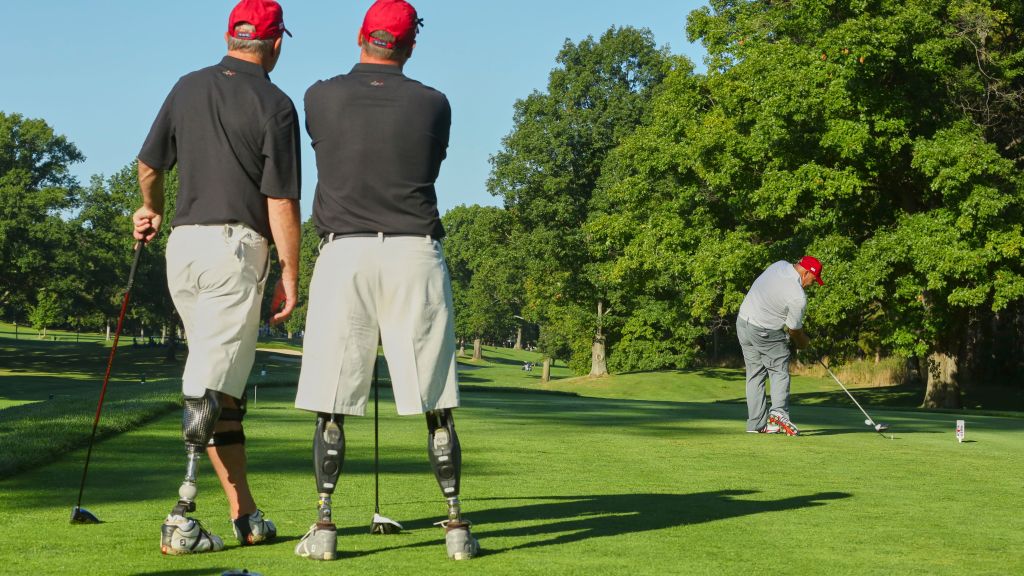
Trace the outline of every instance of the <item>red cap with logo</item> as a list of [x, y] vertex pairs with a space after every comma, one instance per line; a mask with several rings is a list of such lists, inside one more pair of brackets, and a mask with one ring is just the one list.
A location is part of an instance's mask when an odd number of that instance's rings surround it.
[[[234, 8], [229, 16], [228, 32], [229, 36], [242, 40], [253, 40], [276, 39], [284, 33], [291, 34], [285, 27], [283, 20], [283, 10], [278, 2], [271, 0], [241, 0]], [[243, 23], [253, 25], [256, 29], [251, 32], [236, 32], [235, 27]]]
[[[415, 8], [404, 0], [377, 0], [366, 12], [360, 33], [364, 40], [382, 48], [391, 49], [398, 47], [409, 47], [414, 43], [418, 28], [422, 23], [422, 19], [418, 18]], [[377, 38], [373, 38], [369, 35], [377, 31], [384, 31], [394, 36], [394, 42], [388, 42]]]
[[803, 257], [798, 264], [805, 269], [809, 271], [813, 274], [818, 285], [823, 285], [823, 282], [821, 278], [821, 273], [822, 269], [820, 261], [812, 256], [808, 256]]

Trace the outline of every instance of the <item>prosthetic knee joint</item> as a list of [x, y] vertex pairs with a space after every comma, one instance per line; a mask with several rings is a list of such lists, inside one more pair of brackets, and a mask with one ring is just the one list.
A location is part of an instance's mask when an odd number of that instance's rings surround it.
[[458, 497], [461, 468], [461, 449], [455, 430], [451, 408], [427, 412], [426, 417], [428, 428], [428, 454], [433, 471], [441, 489], [447, 500], [449, 519], [458, 521], [462, 515]]
[[195, 498], [197, 493], [196, 476], [199, 458], [213, 434], [213, 430], [221, 411], [219, 393], [208, 389], [203, 396], [197, 398], [185, 397], [182, 424], [182, 433], [186, 448], [187, 466], [185, 478], [179, 490], [179, 501], [172, 511], [174, 515], [184, 515], [195, 510]]
[[318, 413], [313, 445], [315, 466], [315, 474], [319, 499], [318, 506], [318, 524], [332, 524], [331, 497], [335, 489], [337, 481], [340, 475], [344, 459], [345, 441], [343, 428], [344, 416], [339, 414]]

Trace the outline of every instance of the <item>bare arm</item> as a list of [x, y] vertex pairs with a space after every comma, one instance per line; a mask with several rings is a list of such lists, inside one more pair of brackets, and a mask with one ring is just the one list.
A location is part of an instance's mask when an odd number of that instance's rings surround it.
[[810, 344], [810, 340], [807, 334], [802, 328], [793, 330], [787, 327], [785, 329], [790, 336], [797, 349], [801, 349], [805, 348]]
[[164, 207], [164, 173], [138, 160], [138, 177], [143, 200], [143, 205], [133, 215], [133, 236], [137, 239], [148, 242], [158, 233], [162, 222]]
[[[291, 314], [297, 304], [299, 265], [299, 249], [301, 238], [300, 209], [298, 200], [278, 198], [267, 198], [269, 221], [274, 242], [277, 247], [278, 258], [281, 268], [281, 278], [275, 288], [270, 320], [271, 324], [277, 324], [286, 320]], [[283, 308], [278, 309], [282, 301], [284, 304]]]

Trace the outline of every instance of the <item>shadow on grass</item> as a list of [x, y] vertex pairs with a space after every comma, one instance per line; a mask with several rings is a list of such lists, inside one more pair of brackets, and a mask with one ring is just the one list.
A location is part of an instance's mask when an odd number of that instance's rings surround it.
[[[785, 511], [826, 505], [828, 501], [849, 498], [852, 494], [844, 492], [826, 492], [773, 500], [753, 500], [740, 497], [759, 493], [755, 490], [721, 490], [689, 494], [626, 494], [482, 499], [506, 502], [512, 500], [545, 501], [549, 502], [480, 510], [473, 513], [472, 518], [478, 525], [476, 532], [481, 539], [484, 553], [490, 555], [516, 550], [571, 543], [593, 538], [608, 537], [703, 523], [756, 514]], [[488, 537], [515, 538], [528, 538], [529, 541], [501, 548], [487, 547]], [[411, 529], [429, 529], [434, 518], [409, 521], [406, 525]], [[434, 541], [390, 548], [395, 549], [435, 545]], [[501, 524], [521, 524], [510, 528], [495, 527]], [[385, 551], [375, 550], [353, 555], [366, 555]]]
[[238, 568], [234, 568], [223, 566], [219, 568], [197, 568], [189, 570], [157, 570], [150, 572], [132, 572], [132, 576], [210, 576], [210, 574], [222, 574], [230, 570], [239, 570]]

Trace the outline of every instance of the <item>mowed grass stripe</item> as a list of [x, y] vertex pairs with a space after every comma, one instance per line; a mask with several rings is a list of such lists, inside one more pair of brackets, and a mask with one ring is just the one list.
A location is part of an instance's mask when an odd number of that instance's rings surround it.
[[47, 535], [0, 546], [0, 564], [11, 573], [61, 574], [87, 566], [92, 574], [203, 574], [243, 567], [266, 574], [416, 574], [446, 572], [490, 574], [729, 574], [783, 567], [786, 574], [1001, 574], [1021, 572], [1024, 525], [1015, 510], [1024, 471], [1020, 447], [1024, 441], [1022, 420], [978, 416], [968, 422], [968, 444], [955, 442], [951, 415], [893, 412], [895, 441], [866, 430], [856, 409], [800, 407], [805, 436], [796, 438], [744, 434], [742, 404], [598, 399], [544, 394], [467, 391], [456, 418], [464, 452], [463, 498], [486, 554], [468, 564], [453, 564], [445, 559], [441, 531], [430, 523], [444, 516], [443, 502], [426, 460], [424, 422], [420, 417], [398, 418], [388, 396], [382, 408], [382, 512], [406, 525], [405, 533], [390, 538], [367, 534], [373, 509], [372, 418], [349, 418], [346, 427], [349, 448], [335, 506], [342, 560], [322, 565], [293, 556], [292, 547], [314, 519], [315, 497], [311, 458], [312, 417], [292, 408], [293, 389], [267, 386], [247, 420], [253, 485], [261, 506], [278, 523], [281, 539], [268, 547], [240, 548], [231, 541], [225, 501], [210, 467], [205, 461], [200, 475], [199, 517], [230, 544], [222, 553], [183, 558], [161, 558], [157, 545], [159, 523], [174, 501], [184, 466], [177, 414], [169, 414], [137, 430], [101, 442], [94, 452], [84, 504], [107, 522], [96, 527], [66, 524], [76, 493], [83, 451], [0, 483], [0, 520], [9, 532]]

